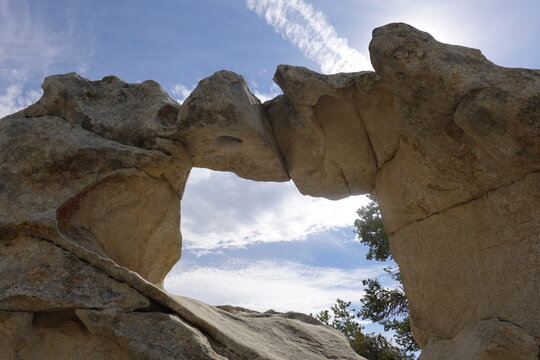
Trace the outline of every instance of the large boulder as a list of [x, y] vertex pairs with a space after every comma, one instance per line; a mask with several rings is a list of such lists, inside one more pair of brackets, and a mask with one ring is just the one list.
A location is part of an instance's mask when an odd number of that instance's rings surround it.
[[220, 171], [231, 171], [244, 178], [261, 181], [288, 181], [289, 177], [283, 163], [280, 152], [276, 144], [272, 128], [262, 110], [261, 102], [250, 92], [243, 77], [229, 71], [220, 71], [200, 81], [198, 85], [182, 105], [178, 120], [178, 130], [177, 137], [186, 147], [192, 157], [193, 165]]
[[466, 327], [480, 320], [498, 318], [521, 327], [538, 341], [540, 337], [540, 318], [538, 312], [530, 310], [540, 308], [540, 278], [537, 264], [540, 260], [540, 177], [540, 71], [502, 68], [488, 61], [478, 50], [439, 43], [432, 37], [405, 24], [391, 24], [374, 30], [370, 51], [374, 68], [388, 89], [398, 97], [401, 110], [400, 131], [400, 145], [394, 157], [378, 171], [375, 190], [381, 205], [393, 255], [400, 266], [406, 292], [410, 305], [413, 330], [418, 343], [423, 346], [439, 339], [454, 339]]
[[120, 264], [131, 267], [156, 284], [160, 283], [180, 256], [179, 203], [190, 166], [189, 160], [180, 161], [181, 167], [173, 161], [174, 157], [157, 150], [147, 150], [106, 139], [55, 116], [45, 116], [37, 118], [5, 118], [0, 121], [0, 161], [1, 183], [0, 232], [26, 233], [41, 236], [37, 228], [54, 229], [69, 236], [80, 243], [104, 254]]
[[107, 275], [48, 241], [26, 236], [20, 236], [16, 238], [0, 242], [0, 274], [0, 311], [15, 311], [48, 312], [59, 311], [67, 309], [121, 309], [127, 311], [150, 309], [150, 300], [125, 283], [110, 279]]
[[[499, 67], [487, 60], [478, 50], [440, 43], [428, 34], [405, 24], [390, 24], [374, 30], [370, 48], [372, 62], [376, 72], [323, 75], [299, 67], [279, 66], [274, 78], [285, 94], [265, 103], [290, 175], [302, 193], [334, 199], [360, 192], [374, 191], [380, 203], [394, 258], [399, 264], [410, 307], [413, 332], [419, 344], [424, 347], [443, 339], [453, 340], [447, 358], [462, 358], [457, 351], [468, 327], [483, 319], [500, 319], [514, 324], [540, 342], [540, 319], [538, 313], [530, 309], [540, 309], [539, 243], [540, 235], [540, 177], [540, 71]], [[488, 337], [498, 332], [493, 330], [474, 346], [491, 346]], [[425, 359], [438, 359], [435, 350], [424, 355]], [[329, 130], [332, 124], [339, 124], [339, 131]]]
[[487, 320], [481, 320], [466, 327], [453, 338], [449, 340], [445, 339], [429, 343], [423, 350], [419, 360], [433, 359], [442, 360], [466, 359], [471, 360], [534, 360], [538, 359], [538, 347], [536, 339], [522, 328], [509, 322], [497, 319], [491, 319]]
[[138, 84], [127, 84], [115, 77], [107, 77], [98, 81], [90, 81], [71, 73], [48, 77], [43, 84], [44, 96], [35, 104], [0, 121], [0, 161], [1, 185], [0, 232], [28, 233], [39, 236], [42, 229], [52, 229], [86, 246], [139, 273], [155, 284], [161, 284], [165, 276], [180, 257], [179, 205], [191, 163], [182, 143], [167, 138], [176, 131], [176, 118], [180, 107], [154, 81], [148, 81]]
[[289, 173], [295, 184], [303, 195], [322, 196], [332, 199], [340, 199], [350, 195], [366, 193], [373, 190], [377, 166], [376, 158], [367, 134], [363, 119], [357, 108], [355, 98], [356, 93], [355, 80], [371, 76], [371, 73], [322, 75], [305, 68], [281, 65], [276, 72], [274, 78], [285, 94], [264, 104], [275, 131], [277, 141]]
[[352, 351], [345, 337], [332, 328], [307, 315], [294, 313], [258, 312], [232, 307], [217, 308], [192, 299], [169, 295], [130, 270], [69, 239], [51, 236], [49, 240], [21, 236], [10, 240], [3, 239], [0, 251], [4, 264], [0, 270], [8, 277], [0, 280], [0, 359], [42, 360], [63, 359], [250, 359], [325, 359], [332, 358], [356, 360], [364, 359]]
[[44, 94], [38, 102], [11, 116], [19, 118], [26, 117], [57, 116], [88, 131], [107, 139], [127, 145], [148, 149], [158, 148], [161, 142], [176, 133], [177, 118], [180, 107], [155, 81], [148, 80], [141, 83], [129, 84], [114, 76], [108, 76], [93, 82], [74, 73], [50, 76], [46, 78], [42, 86]]

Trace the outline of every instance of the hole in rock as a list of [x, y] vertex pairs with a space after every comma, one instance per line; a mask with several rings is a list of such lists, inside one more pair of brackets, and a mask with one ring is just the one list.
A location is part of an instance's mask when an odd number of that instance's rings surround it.
[[353, 222], [357, 217], [356, 210], [367, 203], [366, 196], [355, 196], [336, 201], [301, 195], [292, 182], [281, 183], [259, 182], [242, 179], [231, 173], [210, 171], [205, 169], [193, 169], [185, 189], [181, 207], [181, 228], [183, 240], [183, 256], [165, 279], [164, 288], [172, 293], [197, 299], [213, 305], [234, 305], [260, 311], [270, 310], [316, 313], [333, 305], [338, 298], [357, 303], [362, 294], [362, 279], [383, 275], [382, 264], [365, 260], [366, 248], [355, 239]]
[[243, 140], [239, 138], [231, 136], [223, 135], [225, 136], [220, 136], [216, 138], [215, 139], [216, 144], [222, 146], [231, 146], [238, 145], [243, 143]]

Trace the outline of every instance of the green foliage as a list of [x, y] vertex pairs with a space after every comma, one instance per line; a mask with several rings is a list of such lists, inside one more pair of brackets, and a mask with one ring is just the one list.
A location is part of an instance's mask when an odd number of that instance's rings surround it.
[[355, 338], [356, 333], [361, 331], [361, 327], [356, 320], [356, 309], [348, 309], [352, 302], [346, 302], [338, 298], [330, 310], [325, 310], [316, 315], [317, 319], [322, 322], [333, 327], [345, 335], [349, 341]]
[[[406, 352], [414, 352], [420, 350], [411, 333], [409, 314], [409, 305], [402, 286], [399, 268], [385, 268], [385, 270], [397, 283], [395, 288], [386, 288], [381, 285], [378, 279], [367, 279], [363, 281], [365, 296], [361, 299], [362, 307], [358, 312], [358, 316], [380, 324], [384, 327], [385, 331], [394, 330], [395, 334], [394, 339], [399, 346]], [[370, 195], [370, 203], [358, 210], [359, 219], [355, 220], [356, 232], [361, 242], [367, 245], [369, 249], [366, 259], [370, 260], [385, 261], [391, 259], [388, 237], [384, 229], [380, 209], [375, 197]]]
[[408, 360], [413, 359], [413, 356], [407, 354], [402, 350], [392, 345], [383, 335], [377, 334], [360, 334], [352, 341], [350, 341], [350, 345], [355, 352], [367, 359], [380, 360]]
[[368, 279], [363, 281], [363, 285], [366, 286], [365, 291], [365, 296], [361, 299], [363, 306], [359, 313], [363, 318], [371, 320], [375, 322], [386, 322], [388, 318], [406, 315], [408, 314], [408, 302], [401, 288], [399, 287], [393, 289], [383, 288], [377, 279]]
[[[395, 288], [386, 288], [381, 285], [378, 279], [367, 279], [363, 281], [365, 295], [361, 300], [362, 307], [358, 311], [349, 307], [352, 303], [337, 299], [336, 304], [329, 309], [322, 311], [314, 317], [322, 322], [333, 327], [345, 335], [354, 351], [368, 359], [379, 360], [410, 360], [414, 358], [414, 353], [420, 349], [412, 336], [409, 317], [409, 305], [404, 293], [398, 266], [384, 269], [396, 283]], [[384, 229], [380, 209], [375, 197], [370, 195], [371, 202], [357, 211], [360, 218], [355, 221], [356, 233], [361, 243], [367, 245], [369, 250], [366, 256], [367, 260], [386, 261], [392, 259], [390, 250], [388, 237]], [[357, 318], [369, 320], [382, 325], [386, 331], [393, 330], [395, 334], [394, 339], [398, 346], [394, 346], [383, 336], [379, 334], [363, 334], [361, 325], [357, 322]]]
[[380, 208], [373, 195], [367, 195], [371, 202], [357, 211], [359, 218], [355, 220], [356, 233], [361, 243], [367, 245], [369, 249], [366, 256], [367, 260], [385, 261], [391, 258], [391, 256], [388, 237], [384, 229]]
[[361, 318], [370, 320], [380, 324], [384, 327], [385, 331], [391, 330], [395, 331], [394, 339], [399, 346], [406, 351], [412, 352], [420, 350], [413, 337], [410, 327], [408, 302], [400, 285], [393, 289], [384, 288], [377, 279], [368, 279], [363, 281], [365, 287], [365, 295], [361, 300], [362, 306], [358, 313]]
[[408, 360], [413, 359], [402, 350], [390, 344], [384, 336], [373, 334], [366, 334], [362, 333], [362, 327], [357, 321], [358, 315], [355, 309], [349, 308], [352, 303], [337, 299], [336, 304], [332, 306], [330, 310], [325, 310], [314, 316], [322, 322], [333, 327], [345, 335], [354, 351], [360, 355], [368, 359], [385, 360]]

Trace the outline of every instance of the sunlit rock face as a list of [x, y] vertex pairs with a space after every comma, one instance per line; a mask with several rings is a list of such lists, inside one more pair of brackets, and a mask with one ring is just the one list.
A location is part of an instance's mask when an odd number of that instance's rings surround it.
[[72, 358], [75, 352], [80, 359], [359, 359], [340, 334], [303, 314], [260, 313], [233, 307], [215, 308], [191, 299], [168, 295], [160, 288], [164, 277], [180, 257], [180, 201], [191, 166], [231, 171], [247, 179], [267, 181], [293, 181], [303, 194], [338, 199], [354, 194], [375, 192], [380, 202], [394, 257], [399, 264], [410, 305], [413, 331], [426, 359], [538, 359], [540, 338], [540, 258], [540, 71], [497, 67], [477, 50], [439, 43], [429, 35], [404, 24], [390, 24], [374, 30], [370, 51], [375, 72], [322, 75], [304, 68], [279, 65], [274, 78], [284, 93], [263, 104], [251, 94], [242, 76], [224, 70], [204, 79], [181, 106], [173, 100], [153, 81], [130, 85], [113, 76], [94, 82], [72, 74], [51, 76], [43, 82], [44, 96], [35, 104], [0, 121], [0, 359], [49, 359]]
[[185, 182], [191, 167], [191, 162], [181, 143], [168, 139], [176, 130], [176, 117], [180, 107], [154, 81], [148, 81], [138, 84], [127, 84], [115, 77], [108, 77], [98, 81], [90, 81], [71, 73], [48, 77], [43, 84], [44, 95], [37, 103], [0, 121], [0, 169], [2, 185], [0, 193], [0, 225], [3, 230], [18, 233], [29, 227], [33, 235], [40, 236], [46, 230], [51, 230], [136, 272], [155, 284], [159, 284], [180, 256], [179, 208]]

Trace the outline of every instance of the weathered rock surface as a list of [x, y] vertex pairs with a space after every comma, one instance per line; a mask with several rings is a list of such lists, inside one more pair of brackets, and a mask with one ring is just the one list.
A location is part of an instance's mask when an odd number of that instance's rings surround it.
[[324, 75], [318, 74], [305, 68], [282, 65], [278, 67], [274, 78], [285, 94], [265, 104], [289, 173], [301, 193], [314, 196], [323, 196], [333, 199], [339, 199], [350, 195], [372, 192], [377, 168], [376, 159], [361, 116], [357, 109], [354, 99], [356, 93], [355, 82], [356, 78], [373, 77], [371, 73]]
[[538, 136], [540, 109], [540, 71], [502, 68], [490, 63], [478, 50], [439, 43], [429, 35], [404, 24], [392, 24], [375, 30], [370, 47], [371, 58], [375, 69], [386, 85], [400, 100], [401, 113], [400, 130], [401, 137], [399, 150], [392, 161], [379, 172], [377, 182], [377, 193], [384, 206], [386, 223], [390, 232], [394, 232], [401, 226], [480, 196], [488, 191], [511, 183], [540, 168], [540, 140]]
[[489, 320], [482, 320], [468, 326], [461, 331], [454, 339], [435, 342], [428, 344], [423, 350], [420, 360], [456, 360], [460, 359], [481, 360], [534, 360], [538, 359], [538, 344], [531, 335], [521, 328], [511, 323], [497, 319], [491, 319]]
[[42, 86], [44, 94], [37, 103], [13, 115], [15, 117], [28, 117], [57, 116], [90, 132], [107, 139], [126, 145], [135, 146], [146, 149], [158, 149], [161, 141], [175, 134], [180, 105], [168, 96], [158, 83], [150, 80], [136, 84], [128, 84], [114, 76], [109, 76], [97, 81], [91, 81], [81, 77], [74, 73], [47, 77]]
[[452, 339], [467, 326], [480, 320], [497, 317], [524, 329], [538, 341], [540, 337], [540, 314], [535, 309], [540, 309], [540, 186], [540, 71], [499, 67], [486, 60], [478, 50], [438, 43], [429, 35], [404, 24], [392, 24], [375, 30], [370, 50], [374, 68], [386, 85], [399, 99], [401, 110], [400, 145], [395, 156], [378, 172], [375, 189], [380, 201], [387, 228], [390, 232], [392, 252], [401, 269], [406, 292], [410, 302], [412, 323], [416, 339], [422, 346], [438, 339]]
[[[265, 104], [291, 177], [303, 193], [334, 198], [346, 195], [344, 187], [323, 179], [338, 179], [338, 165], [332, 173], [324, 161], [339, 164], [332, 155], [324, 155], [326, 148], [337, 147], [343, 151], [354, 138], [358, 145], [367, 144], [368, 152], [358, 148], [340, 153], [336, 158], [350, 170], [354, 167], [344, 162], [351, 159], [357, 168], [369, 166], [373, 178], [361, 181], [365, 189], [374, 188], [382, 208], [386, 229], [390, 233], [392, 252], [400, 267], [411, 310], [412, 325], [416, 339], [422, 347], [444, 339], [453, 339], [446, 355], [448, 359], [469, 358], [466, 352], [457, 352], [467, 336], [457, 336], [467, 327], [481, 320], [496, 317], [514, 324], [540, 342], [540, 314], [535, 309], [540, 309], [540, 178], [540, 71], [502, 68], [491, 63], [477, 50], [439, 43], [429, 35], [404, 24], [391, 24], [375, 30], [369, 50], [376, 73], [320, 75], [301, 68], [286, 66], [278, 68], [275, 78], [285, 94]], [[338, 138], [330, 141], [323, 135], [324, 123], [333, 121], [346, 110], [350, 115]], [[488, 331], [473, 352], [490, 354], [488, 337], [496, 334]], [[333, 109], [329, 104], [328, 95], [344, 102]], [[361, 136], [352, 126], [360, 123], [364, 132]], [[524, 352], [538, 356], [538, 347]], [[349, 184], [362, 179], [357, 173]], [[519, 343], [513, 350], [519, 359]], [[371, 152], [371, 157], [354, 158]]]
[[180, 251], [179, 213], [180, 200], [178, 195], [166, 180], [162, 178], [157, 179], [135, 170], [128, 170], [119, 175], [112, 175], [88, 187], [62, 205], [57, 211], [57, 219], [60, 229], [73, 238], [96, 244], [98, 249], [122, 266], [135, 270], [152, 283], [161, 284], [164, 277], [179, 259]]
[[[260, 313], [236, 308], [218, 309], [188, 298], [172, 297], [134, 273], [73, 242], [69, 244], [56, 239], [61, 246], [53, 245], [46, 241], [27, 238], [13, 239], [3, 253], [12, 267], [18, 266], [22, 276], [26, 276], [24, 284], [6, 290], [8, 301], [0, 301], [0, 359], [205, 359], [362, 359], [349, 348], [345, 338], [331, 328], [306, 315], [300, 314]], [[36, 253], [28, 262], [15, 261], [15, 256], [22, 253]], [[45, 260], [38, 261], [41, 254], [62, 263], [58, 265], [53, 260], [48, 270]], [[58, 277], [40, 285], [40, 280], [47, 277], [51, 273]], [[29, 298], [19, 302], [14, 299], [17, 293], [22, 293]], [[65, 279], [64, 273], [73, 273], [74, 279]], [[35, 246], [45, 247], [45, 251], [36, 252]], [[9, 269], [5, 274], [12, 275], [17, 269]], [[69, 248], [72, 252], [64, 251], [62, 247]], [[74, 254], [89, 264], [82, 263]]]
[[[179, 258], [181, 242], [179, 228], [180, 200], [193, 159], [200, 167], [205, 155], [210, 162], [212, 151], [222, 151], [221, 146], [206, 149], [189, 146], [203, 143], [214, 135], [243, 138], [242, 146], [227, 151], [227, 169], [255, 179], [288, 180], [270, 127], [259, 102], [250, 94], [240, 76], [227, 72], [210, 82], [216, 95], [214, 120], [196, 115], [208, 112], [207, 103], [195, 93], [185, 105], [189, 107], [188, 118], [178, 117], [179, 106], [166, 95], [156, 83], [126, 84], [113, 76], [92, 82], [73, 74], [48, 77], [44, 85], [44, 96], [37, 104], [0, 120], [0, 350], [0, 359], [325, 359], [359, 359], [341, 334], [305, 315], [266, 313], [215, 308], [187, 298], [172, 297], [160, 288], [163, 278]], [[207, 127], [212, 131], [195, 131], [185, 124], [186, 118], [199, 128]], [[185, 146], [180, 140], [184, 135], [194, 141]]]
[[500, 68], [487, 60], [478, 50], [439, 43], [429, 35], [404, 24], [390, 24], [374, 30], [370, 51], [375, 72], [322, 75], [301, 67], [279, 66], [274, 79], [285, 93], [262, 105], [249, 91], [242, 77], [223, 70], [204, 80], [180, 107], [156, 83], [126, 84], [113, 76], [91, 82], [72, 73], [46, 78], [43, 97], [37, 104], [0, 120], [0, 335], [0, 359], [38, 359], [75, 358], [209, 359], [358, 359], [340, 334], [302, 314], [258, 313], [234, 307], [216, 308], [191, 299], [168, 295], [158, 286], [180, 254], [179, 205], [186, 180], [192, 165], [230, 171], [253, 180], [286, 181], [290, 176], [302, 193], [334, 199], [374, 191], [380, 202], [394, 257], [399, 264], [410, 307], [414, 336], [424, 349], [421, 359], [538, 359], [540, 339], [540, 88], [540, 70]]
[[416, 338], [421, 343], [429, 342], [431, 337], [452, 338], [473, 319], [479, 320], [496, 316], [521, 326], [536, 337], [540, 336], [538, 312], [530, 309], [540, 309], [540, 297], [535, 295], [540, 293], [539, 245], [537, 235], [540, 230], [540, 173], [535, 173], [527, 176], [522, 180], [489, 192], [476, 199], [453, 207], [447, 210], [406, 226], [392, 236], [392, 251], [401, 268], [410, 271], [403, 274], [407, 293], [410, 298]]
[[182, 105], [178, 121], [178, 137], [192, 156], [193, 165], [197, 167], [203, 167], [221, 171], [231, 171], [244, 178], [262, 181], [288, 181], [289, 177], [283, 163], [270, 125], [263, 112], [261, 103], [249, 90], [243, 77], [229, 71], [220, 71], [202, 80]]
[[344, 336], [338, 333], [332, 328], [321, 323], [310, 316], [298, 313], [279, 313], [272, 311], [261, 313], [245, 309], [232, 307], [226, 307], [217, 308], [189, 298], [174, 296], [178, 303], [195, 316], [195, 322], [200, 323], [207, 333], [211, 334], [212, 339], [222, 346], [227, 345], [219, 352], [231, 359], [356, 359], [364, 359], [353, 352]]
[[0, 345], [3, 351], [0, 355], [0, 359], [42, 360], [47, 359], [157, 359], [227, 359], [214, 352], [204, 335], [190, 327], [174, 315], [155, 312], [118, 312], [114, 310], [79, 310], [33, 313], [27, 312], [0, 312]]
[[[180, 256], [179, 203], [191, 164], [180, 143], [167, 140], [168, 151], [147, 149], [131, 145], [130, 133], [124, 143], [116, 141], [124, 130], [122, 120], [114, 121], [107, 117], [108, 132], [102, 133], [103, 127], [95, 126], [99, 131], [95, 133], [83, 128], [84, 121], [78, 124], [76, 120], [91, 118], [94, 125], [104, 119], [107, 110], [114, 114], [132, 110], [132, 104], [117, 100], [118, 92], [94, 89], [93, 96], [99, 99], [101, 112], [97, 115], [91, 112], [88, 116], [83, 113], [76, 116], [64, 113], [63, 104], [75, 102], [54, 97], [62, 95], [69, 99], [73, 98], [68, 91], [74, 83], [83, 86], [100, 82], [90, 82], [73, 74], [50, 77], [45, 82], [43, 100], [16, 114], [4, 118], [0, 123], [0, 161], [1, 185], [0, 232], [27, 226], [55, 229], [70, 236], [74, 240], [108, 256], [113, 260], [140, 273], [154, 283], [159, 284]], [[161, 145], [166, 144], [151, 133], [146, 135], [149, 144], [154, 138]], [[167, 95], [157, 91], [156, 102]], [[105, 99], [110, 92], [112, 97], [108, 106]], [[117, 80], [116, 87], [127, 85]], [[149, 101], [147, 93], [139, 95]], [[67, 118], [50, 115], [55, 112]], [[23, 117], [27, 115], [37, 116], [41, 112], [40, 117]], [[82, 111], [85, 107], [75, 108]]]
[[127, 284], [110, 279], [107, 275], [48, 241], [21, 236], [16, 238], [0, 242], [0, 274], [0, 311], [55, 311], [78, 308], [83, 309], [109, 309], [120, 308], [126, 311], [150, 308], [149, 300]]

